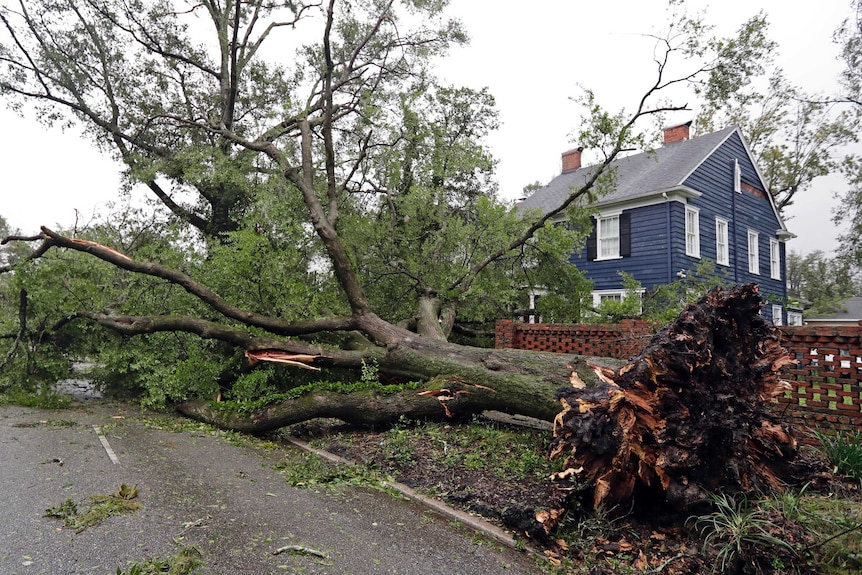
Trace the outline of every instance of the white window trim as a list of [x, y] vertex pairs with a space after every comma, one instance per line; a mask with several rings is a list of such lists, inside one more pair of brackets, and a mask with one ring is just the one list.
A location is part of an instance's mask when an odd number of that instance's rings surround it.
[[[622, 211], [609, 212], [596, 215], [596, 261], [621, 259], [620, 250], [620, 235], [619, 222]], [[617, 249], [615, 255], [602, 256], [602, 243], [603, 239], [611, 239], [610, 237], [606, 238], [603, 238], [601, 234], [602, 227], [601, 221], [613, 218], [617, 218]]]
[[[629, 293], [629, 290], [621, 289], [614, 289], [610, 290], [597, 290], [592, 292], [593, 306], [597, 309], [601, 304], [601, 300], [602, 296], [620, 296], [621, 301], [625, 299]], [[643, 313], [642, 304], [643, 294], [645, 293], [646, 289], [638, 289], [636, 291], [641, 300], [641, 305], [639, 313]]]
[[749, 229], [747, 234], [748, 240], [748, 271], [752, 274], [759, 275], [759, 233], [753, 230]]
[[[699, 218], [699, 209], [692, 206], [686, 205], [685, 210], [685, 245], [686, 255], [693, 257], [700, 258], [700, 241]], [[690, 215], [694, 216], [692, 221], [694, 229], [690, 229], [689, 220]], [[689, 237], [692, 236], [694, 246], [690, 246]]]
[[787, 324], [790, 326], [803, 326], [803, 313], [796, 311], [788, 311], [787, 314], [788, 319]]
[[781, 280], [780, 257], [780, 248], [778, 240], [770, 237], [770, 274], [772, 279]]
[[[729, 266], [729, 222], [725, 219], [716, 217], [716, 262], [718, 265]], [[720, 233], [718, 229], [723, 228], [724, 234], [724, 242], [723, 247], [719, 242]]]
[[772, 317], [773, 325], [778, 326], [783, 326], [783, 308], [781, 305], [773, 304], [772, 307]]
[[733, 185], [735, 193], [741, 193], [742, 189], [741, 182], [741, 170], [738, 159], [734, 159], [733, 168]]

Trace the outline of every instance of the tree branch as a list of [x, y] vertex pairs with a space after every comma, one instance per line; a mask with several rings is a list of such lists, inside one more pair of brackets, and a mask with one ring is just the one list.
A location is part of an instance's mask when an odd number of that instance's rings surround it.
[[227, 303], [213, 291], [197, 282], [187, 274], [158, 264], [137, 262], [128, 256], [110, 248], [90, 241], [71, 238], [64, 236], [42, 226], [43, 237], [47, 239], [41, 253], [53, 246], [84, 252], [125, 270], [160, 278], [179, 286], [198, 299], [226, 317], [240, 322], [245, 325], [264, 329], [274, 334], [285, 336], [305, 335], [325, 331], [346, 331], [359, 328], [357, 322], [353, 317], [336, 317], [297, 322], [288, 322], [271, 317], [244, 311]]

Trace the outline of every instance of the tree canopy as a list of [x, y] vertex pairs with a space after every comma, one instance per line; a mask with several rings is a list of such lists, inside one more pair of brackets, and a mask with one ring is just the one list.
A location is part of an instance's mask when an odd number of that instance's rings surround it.
[[[770, 49], [760, 20], [744, 23], [736, 41], [713, 39], [701, 20], [677, 12], [666, 36], [657, 36], [656, 78], [631, 109], [610, 113], [587, 91], [578, 142], [602, 149], [604, 161], [556, 210], [544, 214], [524, 213], [497, 198], [492, 159], [483, 139], [498, 124], [493, 98], [486, 90], [442, 85], [431, 74], [431, 63], [467, 37], [458, 23], [445, 17], [446, 2], [337, 0], [302, 3], [243, 1], [186, 3], [163, 0], [24, 0], [0, 10], [0, 93], [6, 101], [51, 123], [81, 123], [89, 140], [124, 163], [127, 183], [142, 182], [155, 202], [149, 209], [122, 211], [86, 230], [50, 230], [6, 241], [38, 246], [11, 271], [10, 294], [39, 321], [22, 330], [19, 312], [5, 314], [10, 339], [41, 353], [99, 355], [103, 381], [123, 381], [144, 387], [153, 402], [215, 396], [220, 389], [239, 398], [257, 398], [278, 387], [304, 383], [296, 367], [335, 370], [375, 365], [383, 375], [402, 378], [455, 378], [502, 389], [504, 376], [542, 396], [531, 384], [560, 375], [445, 342], [459, 321], [476, 324], [509, 314], [529, 287], [560, 284], [554, 309], [560, 318], [576, 315], [587, 285], [566, 258], [583, 234], [590, 201], [614, 182], [607, 167], [622, 151], [647, 143], [643, 121], [688, 108], [665, 99], [668, 89], [684, 84], [700, 86], [717, 99], [744, 88]], [[32, 370], [32, 355], [19, 357], [21, 370]], [[258, 370], [262, 360], [292, 368]], [[546, 416], [554, 400], [534, 408]], [[675, 76], [672, 63], [690, 68]]]

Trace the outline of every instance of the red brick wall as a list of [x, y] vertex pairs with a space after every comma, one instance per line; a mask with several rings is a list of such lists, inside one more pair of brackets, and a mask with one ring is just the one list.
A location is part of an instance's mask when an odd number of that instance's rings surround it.
[[[862, 431], [862, 326], [836, 327], [811, 326], [793, 327], [780, 327], [781, 343], [797, 361], [796, 365], [785, 368], [783, 375], [793, 388], [777, 400], [776, 407], [784, 417], [795, 423], [803, 434], [808, 429], [819, 428], [825, 430]], [[619, 324], [529, 324], [503, 319], [496, 326], [496, 347], [524, 349], [627, 359], [638, 354], [649, 341], [653, 333], [647, 321], [625, 320]]]
[[862, 431], [862, 325], [837, 327], [829, 326], [780, 327], [781, 343], [799, 363], [785, 370], [784, 376], [793, 388], [778, 400], [778, 409], [800, 426], [827, 430]]
[[639, 353], [649, 341], [653, 333], [648, 322], [639, 320], [624, 320], [619, 324], [530, 324], [508, 320], [500, 320], [496, 326], [496, 348], [511, 348], [616, 358], [627, 359]]

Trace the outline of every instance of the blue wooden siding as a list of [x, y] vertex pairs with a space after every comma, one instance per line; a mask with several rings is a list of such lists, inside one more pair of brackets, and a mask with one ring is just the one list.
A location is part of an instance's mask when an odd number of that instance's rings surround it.
[[[733, 190], [734, 159], [739, 162], [743, 181], [760, 190], [764, 188], [738, 134], [734, 133], [686, 179], [684, 185], [700, 192], [702, 196], [689, 200], [689, 205], [699, 209], [700, 259], [686, 255], [685, 223], [685, 204], [675, 201], [627, 210], [631, 215], [632, 237], [632, 257], [602, 261], [587, 261], [586, 252], [572, 255], [571, 261], [592, 279], [596, 290], [620, 289], [623, 285], [618, 272], [623, 271], [633, 276], [647, 289], [676, 280], [678, 271], [693, 272], [703, 260], [716, 261], [716, 217], [728, 221], [728, 238], [729, 266], [716, 265], [716, 270], [733, 283], [757, 282], [760, 286], [761, 293], [768, 302], [763, 314], [771, 320], [771, 303], [785, 305], [786, 296], [785, 273], [785, 244], [780, 242], [781, 280], [771, 279], [770, 256], [770, 238], [775, 239], [781, 226], [768, 200], [745, 191], [738, 193]], [[748, 229], [758, 232], [759, 256], [759, 274], [751, 274], [748, 270]]]
[[[777, 239], [777, 232], [781, 226], [768, 199], [759, 197], [746, 191], [737, 194], [733, 189], [733, 160], [739, 161], [743, 182], [761, 190], [765, 189], [738, 135], [734, 133], [686, 180], [685, 185], [702, 192], [702, 196], [691, 200], [690, 204], [700, 209], [701, 247], [701, 256], [715, 261], [716, 254], [715, 235], [715, 218], [719, 217], [729, 221], [730, 268], [729, 277], [736, 283], [754, 282], [760, 284], [760, 293], [771, 303], [785, 304], [786, 292], [783, 243], [779, 244], [781, 258], [781, 280], [771, 279], [770, 256], [770, 239]], [[748, 271], [748, 230], [756, 231], [758, 235], [759, 273], [754, 275]], [[767, 306], [763, 313], [771, 318], [771, 307]]]
[[594, 290], [622, 289], [621, 271], [633, 276], [646, 288], [668, 283], [668, 266], [669, 262], [667, 236], [668, 222], [668, 208], [665, 203], [627, 210], [631, 215], [631, 256], [617, 259], [594, 261], [587, 261], [586, 250], [571, 256], [570, 261], [580, 269], [585, 271], [594, 283]]

